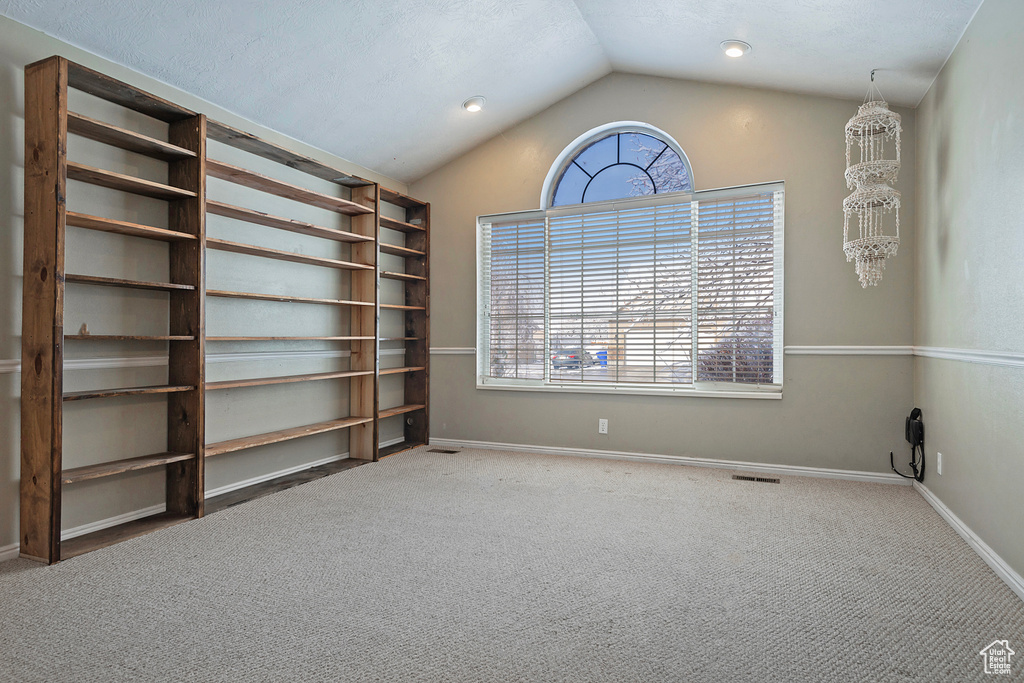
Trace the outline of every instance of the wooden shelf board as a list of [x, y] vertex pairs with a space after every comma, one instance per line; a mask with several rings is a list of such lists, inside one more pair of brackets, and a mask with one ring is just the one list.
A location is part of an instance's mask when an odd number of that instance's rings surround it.
[[109, 219], [73, 212], [66, 212], [66, 222], [69, 226], [165, 241], [180, 241], [195, 240], [196, 236], [181, 232], [128, 222]]
[[375, 306], [373, 302], [354, 301], [291, 296], [283, 295], [239, 292], [220, 290], [207, 290], [206, 295], [210, 297], [227, 298], [234, 298], [271, 301], [287, 303], [300, 303], [345, 306]]
[[197, 113], [76, 63], [68, 61], [68, 85], [74, 88], [157, 119], [168, 122], [173, 122], [196, 116]]
[[178, 393], [195, 390], [195, 386], [183, 385], [161, 385], [157, 386], [149, 386], [73, 392], [63, 393], [63, 400], [68, 401], [136, 395], [151, 394]]
[[106, 170], [88, 166], [75, 162], [67, 161], [67, 177], [70, 179], [153, 198], [170, 200], [174, 199], [193, 198], [197, 196], [195, 192]]
[[64, 340], [89, 341], [195, 341], [195, 336], [177, 335], [117, 335], [80, 334], [76, 335], [65, 335]]
[[393, 190], [381, 186], [380, 191], [380, 200], [406, 208], [418, 208], [427, 206], [427, 203], [408, 196]]
[[60, 549], [60, 559], [67, 559], [126, 540], [140, 536], [190, 520], [192, 516], [164, 512], [154, 515], [66, 540], [61, 542]]
[[380, 227], [391, 229], [406, 233], [419, 232], [425, 231], [425, 226], [417, 225], [394, 219], [381, 215], [380, 218]]
[[414, 311], [422, 311], [426, 310], [425, 307], [419, 306], [412, 306], [393, 304], [380, 304], [381, 309], [397, 310]]
[[374, 340], [376, 337], [368, 336], [207, 336], [205, 340], [210, 341], [224, 342], [231, 341], [355, 341]]
[[354, 243], [365, 242], [373, 242], [374, 238], [346, 231], [335, 229], [277, 216], [246, 208], [211, 200], [207, 200], [206, 208], [209, 213], [260, 225], [332, 240], [336, 241]]
[[127, 472], [155, 467], [194, 458], [196, 454], [192, 453], [165, 452], [156, 454], [142, 456], [97, 464], [64, 470], [61, 475], [62, 484], [72, 484], [82, 481], [115, 475]]
[[348, 187], [356, 187], [372, 185], [373, 183], [292, 151], [248, 133], [209, 118], [207, 125], [207, 134], [209, 138], [306, 173], [310, 175]]
[[424, 366], [412, 366], [410, 367], [386, 368], [380, 369], [379, 373], [381, 376], [385, 375], [400, 374], [426, 370]]
[[409, 282], [426, 282], [428, 278], [421, 276], [404, 273], [388, 271], [380, 271], [380, 277], [384, 278], [404, 281]]
[[80, 136], [158, 159], [170, 161], [197, 157], [196, 153], [190, 150], [132, 131], [73, 112], [68, 111], [68, 131]]
[[314, 191], [216, 160], [206, 159], [207, 175], [298, 202], [350, 215], [373, 214], [374, 210], [361, 204], [340, 198]]
[[74, 274], [65, 274], [65, 281], [75, 283], [140, 289], [153, 290], [183, 290], [190, 291], [196, 288], [192, 285], [187, 285], [172, 283], [142, 281], [126, 279]]
[[425, 445], [425, 443], [413, 441], [403, 441], [403, 442], [379, 449], [378, 458], [379, 459]]
[[415, 257], [421, 257], [425, 256], [425, 252], [401, 246], [381, 242], [379, 246], [381, 252], [388, 254], [406, 258]]
[[207, 382], [204, 387], [209, 391], [245, 387], [260, 386], [315, 381], [373, 375], [373, 371], [340, 371], [338, 372], [318, 373], [312, 374], [258, 378], [212, 382]]
[[338, 430], [374, 421], [372, 417], [350, 417], [256, 435], [207, 444], [205, 448], [205, 456], [209, 457], [259, 446], [271, 444], [312, 435]]
[[420, 404], [409, 404], [380, 410], [378, 413], [378, 418], [383, 419], [419, 410], [424, 409], [426, 405]]
[[328, 267], [347, 270], [375, 270], [373, 265], [360, 264], [328, 258], [311, 256], [285, 251], [213, 238], [206, 238], [206, 244], [208, 248], [253, 256], [293, 262], [309, 265]]

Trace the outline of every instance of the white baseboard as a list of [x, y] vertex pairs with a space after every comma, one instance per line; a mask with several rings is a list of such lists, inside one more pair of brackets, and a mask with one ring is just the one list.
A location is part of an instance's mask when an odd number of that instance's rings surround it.
[[[299, 465], [207, 490], [205, 496], [208, 499], [244, 488], [326, 464], [348, 458], [348, 452]], [[153, 506], [93, 522], [65, 530], [61, 534], [62, 541], [164, 512], [166, 508], [164, 504]], [[17, 558], [19, 554], [19, 543], [0, 547], [0, 562]], [[379, 443], [382, 448], [405, 441], [404, 436]]]
[[915, 481], [913, 486], [935, 510], [968, 544], [981, 558], [1007, 585], [1020, 599], [1024, 601], [1024, 578], [1011, 567], [932, 492], [924, 485]]
[[[291, 467], [215, 488], [207, 489], [204, 498], [209, 499], [251, 486], [316, 467], [349, 458], [349, 453], [338, 454], [314, 461]], [[379, 447], [385, 447], [405, 441], [404, 436], [380, 443]]]
[[18, 558], [19, 556], [19, 551], [20, 547], [18, 543], [0, 547], [0, 562]]
[[678, 456], [617, 451], [543, 446], [451, 439], [430, 438], [430, 446], [478, 448], [496, 450], [510, 450], [546, 454], [624, 460], [758, 472], [780, 475], [825, 478], [898, 485], [909, 485], [910, 481], [895, 474], [786, 465], [782, 465]]
[[319, 466], [349, 458], [347, 453], [324, 458], [311, 462], [287, 468], [274, 472], [206, 490], [204, 498], [209, 499], [281, 477], [286, 476]]
[[61, 532], [61, 540], [63, 541], [146, 517], [162, 513], [167, 509], [164, 503], [134, 511], [67, 529]]

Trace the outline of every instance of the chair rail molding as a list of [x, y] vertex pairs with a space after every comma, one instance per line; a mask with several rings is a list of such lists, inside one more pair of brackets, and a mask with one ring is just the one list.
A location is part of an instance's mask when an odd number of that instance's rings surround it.
[[[786, 355], [797, 356], [913, 356], [970, 363], [1020, 368], [1024, 367], [1024, 352], [1002, 351], [925, 346], [885, 345], [788, 345], [783, 348]], [[350, 356], [348, 350], [317, 350], [313, 351], [265, 351], [230, 353], [207, 353], [207, 363], [267, 361], [272, 360], [294, 360], [318, 358], [342, 358]], [[155, 356], [101, 357], [65, 359], [65, 368], [69, 370], [110, 369], [167, 365], [167, 355]], [[432, 347], [429, 352], [433, 355], [476, 355], [475, 347]], [[0, 359], [0, 374], [20, 373], [20, 359]], [[381, 356], [401, 354], [402, 349], [381, 349]]]
[[783, 348], [786, 355], [818, 355], [841, 356], [910, 356], [914, 354], [914, 346], [880, 345], [832, 345], [802, 346], [788, 345]]

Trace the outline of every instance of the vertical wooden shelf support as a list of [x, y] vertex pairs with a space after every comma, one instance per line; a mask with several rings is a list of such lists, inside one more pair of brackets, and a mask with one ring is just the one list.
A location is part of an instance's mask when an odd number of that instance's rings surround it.
[[350, 459], [378, 460], [378, 421], [376, 417], [379, 398], [378, 374], [379, 370], [378, 336], [378, 271], [377, 244], [379, 235], [379, 185], [352, 188], [352, 200], [373, 208], [375, 213], [351, 217], [351, 231], [364, 236], [372, 236], [375, 241], [352, 244], [352, 260], [359, 263], [374, 263], [377, 267], [370, 271], [355, 271], [351, 273], [351, 290], [353, 300], [374, 301], [374, 307], [352, 307], [349, 333], [354, 336], [373, 336], [374, 340], [358, 340], [351, 343], [350, 369], [354, 370], [373, 371], [373, 375], [353, 378], [350, 385], [350, 415], [360, 417], [371, 417], [372, 421], [350, 428]]
[[60, 535], [62, 443], [64, 253], [66, 220], [68, 61], [56, 56], [25, 68], [25, 154], [24, 279], [23, 288], [20, 515], [20, 555], [50, 564], [60, 557]]
[[169, 167], [169, 184], [195, 192], [197, 197], [174, 200], [169, 203], [169, 227], [173, 230], [193, 235], [198, 239], [170, 243], [170, 275], [173, 282], [194, 285], [195, 289], [170, 291], [170, 334], [192, 336], [194, 340], [169, 345], [168, 384], [194, 386], [195, 390], [168, 395], [168, 451], [194, 453], [193, 459], [168, 464], [166, 481], [167, 513], [199, 517], [204, 514], [205, 370], [205, 208], [207, 120], [203, 114], [172, 123], [169, 128], [169, 143], [196, 153], [196, 157], [170, 162]]

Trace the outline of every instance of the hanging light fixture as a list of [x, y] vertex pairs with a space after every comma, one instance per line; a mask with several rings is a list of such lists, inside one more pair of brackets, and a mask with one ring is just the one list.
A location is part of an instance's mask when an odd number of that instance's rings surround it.
[[[871, 71], [871, 86], [864, 102], [845, 127], [847, 168], [845, 173], [848, 189], [854, 190], [844, 201], [844, 252], [848, 262], [853, 261], [862, 287], [875, 286], [880, 282], [886, 258], [896, 255], [899, 244], [899, 213], [901, 194], [891, 186], [896, 181], [900, 167], [901, 137], [901, 116], [890, 110], [874, 83], [875, 71]], [[851, 240], [849, 235], [850, 219], [853, 214], [857, 217], [859, 236]], [[851, 152], [855, 146], [859, 151], [859, 159], [854, 163]]]

